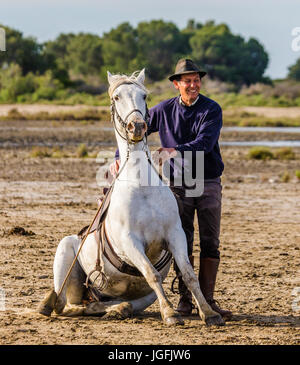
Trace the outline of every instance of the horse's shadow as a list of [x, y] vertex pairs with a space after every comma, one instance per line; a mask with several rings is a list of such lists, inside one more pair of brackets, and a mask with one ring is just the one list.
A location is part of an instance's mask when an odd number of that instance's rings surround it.
[[237, 322], [241, 325], [246, 325], [253, 324], [257, 326], [270, 327], [293, 327], [300, 328], [300, 317], [291, 315], [266, 315], [254, 314], [248, 313], [250, 314], [238, 314], [234, 315], [230, 322], [227, 322], [229, 324], [231, 321], [233, 324]]
[[[246, 314], [243, 313], [239, 314], [234, 314], [231, 320], [226, 322], [226, 326], [231, 326], [236, 325], [245, 326], [254, 325], [264, 327], [291, 327], [300, 328], [300, 317], [291, 315], [266, 315], [252, 314], [250, 313]], [[157, 312], [147, 311], [137, 315], [134, 317], [140, 320], [152, 318], [152, 319], [156, 319], [161, 315]], [[193, 315], [182, 318], [187, 321], [201, 321], [197, 313], [194, 313]]]

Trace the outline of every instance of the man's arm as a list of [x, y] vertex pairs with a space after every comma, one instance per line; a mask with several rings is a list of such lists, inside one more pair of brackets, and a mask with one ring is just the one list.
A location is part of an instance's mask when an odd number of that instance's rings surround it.
[[204, 151], [204, 153], [209, 153], [213, 148], [217, 142], [220, 135], [220, 131], [222, 127], [222, 110], [219, 106], [210, 111], [209, 111], [201, 125], [198, 132], [196, 137], [193, 141], [175, 146], [176, 151]]

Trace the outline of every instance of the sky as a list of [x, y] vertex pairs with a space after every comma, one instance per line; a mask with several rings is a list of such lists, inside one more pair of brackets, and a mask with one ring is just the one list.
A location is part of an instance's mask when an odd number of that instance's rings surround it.
[[209, 20], [214, 20], [217, 24], [226, 23], [234, 34], [240, 34], [246, 41], [251, 37], [256, 38], [265, 48], [270, 58], [269, 65], [265, 74], [273, 79], [287, 77], [288, 67], [295, 63], [300, 56], [300, 50], [292, 50], [292, 43], [296, 36], [292, 34], [293, 29], [300, 28], [300, 0], [158, 0], [41, 0], [0, 0], [0, 24], [8, 26], [21, 31], [24, 36], [33, 36], [40, 42], [53, 40], [61, 33], [77, 33], [81, 32], [102, 35], [123, 22], [129, 22], [133, 27], [143, 21], [150, 21], [156, 19], [174, 22], [181, 30], [185, 27], [189, 19], [193, 19], [197, 22], [204, 23]]

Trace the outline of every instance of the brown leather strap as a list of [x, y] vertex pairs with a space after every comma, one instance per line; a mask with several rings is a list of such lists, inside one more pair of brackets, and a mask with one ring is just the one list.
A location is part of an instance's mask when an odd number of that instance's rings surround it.
[[[101, 228], [100, 232], [94, 230], [94, 235], [98, 244], [98, 250], [102, 248], [104, 254], [108, 261], [119, 271], [126, 274], [133, 276], [143, 276], [140, 272], [136, 267], [132, 266], [120, 259], [120, 258], [116, 253], [113, 248], [109, 240], [108, 240], [105, 228], [105, 220], [101, 224]], [[160, 260], [153, 266], [157, 271], [161, 271], [170, 261], [172, 258], [172, 254], [166, 250], [164, 254]], [[101, 238], [101, 243], [100, 241]]]

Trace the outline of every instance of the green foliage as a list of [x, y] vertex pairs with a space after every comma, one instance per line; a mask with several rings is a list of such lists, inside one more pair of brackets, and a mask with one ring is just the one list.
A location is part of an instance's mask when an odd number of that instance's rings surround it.
[[103, 80], [106, 80], [106, 71], [108, 70], [112, 73], [131, 73], [135, 71], [137, 67], [135, 60], [137, 52], [137, 35], [136, 31], [128, 22], [120, 24], [116, 29], [113, 29], [109, 32], [104, 34], [102, 41], [102, 54], [104, 66], [101, 73]]
[[51, 152], [48, 148], [38, 147], [33, 147], [31, 153], [30, 152], [30, 157], [37, 158], [37, 157], [42, 158], [47, 158], [51, 157]]
[[54, 79], [51, 71], [49, 70], [43, 75], [36, 76], [30, 72], [23, 76], [20, 66], [16, 64], [12, 64], [0, 73], [0, 102], [22, 102], [27, 101], [34, 102], [45, 99], [52, 100], [56, 98], [59, 90], [62, 90], [63, 86], [59, 80]]
[[268, 56], [263, 47], [256, 39], [251, 38], [246, 42], [241, 36], [232, 34], [229, 28], [226, 24], [215, 25], [213, 21], [207, 23], [194, 33], [190, 40], [190, 43], [194, 60], [204, 67], [207, 71], [211, 78], [233, 83], [240, 86], [243, 84], [249, 85], [256, 82], [262, 81], [264, 72], [268, 64]]
[[80, 144], [77, 149], [77, 157], [81, 158], [88, 157], [88, 152], [87, 148], [85, 144]]
[[[263, 47], [256, 39], [251, 38], [247, 41], [240, 36], [233, 34], [226, 24], [215, 24], [213, 20], [203, 24], [190, 19], [184, 29], [180, 30], [174, 23], [161, 20], [144, 21], [134, 27], [127, 22], [121, 24], [100, 36], [88, 33], [75, 34], [71, 33], [61, 34], [54, 40], [39, 44], [34, 38], [26, 37], [19, 31], [6, 27], [6, 52], [0, 52], [0, 102], [53, 102], [67, 104], [109, 105], [109, 101], [106, 94], [107, 84], [107, 70], [113, 73], [124, 73], [128, 74], [145, 67], [148, 81], [153, 83], [166, 78], [171, 74], [178, 59], [182, 57], [192, 58], [209, 72], [207, 79], [219, 80], [231, 86], [221, 92], [217, 90], [204, 90], [204, 94], [216, 100], [222, 107], [250, 105], [257, 106], [300, 106], [300, 85], [295, 81], [281, 82], [274, 85], [263, 75], [268, 63], [268, 56]], [[168, 81], [168, 92], [150, 94], [149, 104], [153, 105], [163, 99], [164, 96], [171, 97], [175, 95]], [[290, 70], [290, 80], [297, 80], [298, 61]]]
[[289, 172], [288, 171], [284, 171], [281, 175], [281, 181], [285, 183], [288, 183], [289, 182], [291, 177], [290, 176]]
[[19, 96], [26, 94], [33, 93], [36, 87], [34, 75], [31, 72], [24, 76], [22, 76], [22, 71], [20, 66], [16, 64], [12, 63], [9, 67], [3, 70], [0, 74], [0, 101], [6, 101], [12, 102], [17, 101]]
[[300, 181], [300, 170], [296, 170], [295, 173], [296, 176], [299, 181]]
[[16, 30], [10, 28], [0, 24], [0, 27], [5, 29], [6, 39], [6, 52], [0, 52], [0, 68], [12, 64], [18, 64], [24, 75], [30, 72], [43, 72], [46, 68], [46, 66], [42, 54], [42, 46], [36, 42], [35, 38], [31, 37], [23, 37], [22, 33]]
[[288, 147], [285, 147], [277, 149], [273, 151], [270, 148], [262, 146], [255, 146], [250, 149], [248, 153], [248, 158], [252, 159], [263, 160], [279, 159], [280, 160], [291, 160], [296, 158], [295, 152], [294, 152], [292, 148]]
[[274, 158], [274, 154], [273, 153], [269, 148], [262, 146], [257, 146], [253, 147], [252, 147], [248, 153], [248, 158], [252, 159], [263, 160], [269, 160]]
[[154, 20], [150, 22], [143, 22], [139, 23], [137, 28], [138, 48], [136, 63], [140, 68], [145, 67], [147, 70], [147, 74], [152, 81], [161, 80], [169, 74], [173, 72], [175, 63], [181, 54], [182, 50], [183, 38], [181, 35], [180, 31], [175, 24], [161, 20]]
[[300, 58], [299, 58], [294, 65], [291, 66], [287, 69], [289, 69], [288, 78], [289, 78], [296, 81], [300, 81]]
[[274, 152], [274, 158], [282, 160], [291, 160], [295, 159], [295, 153], [292, 148], [288, 147], [284, 147], [280, 148]]

